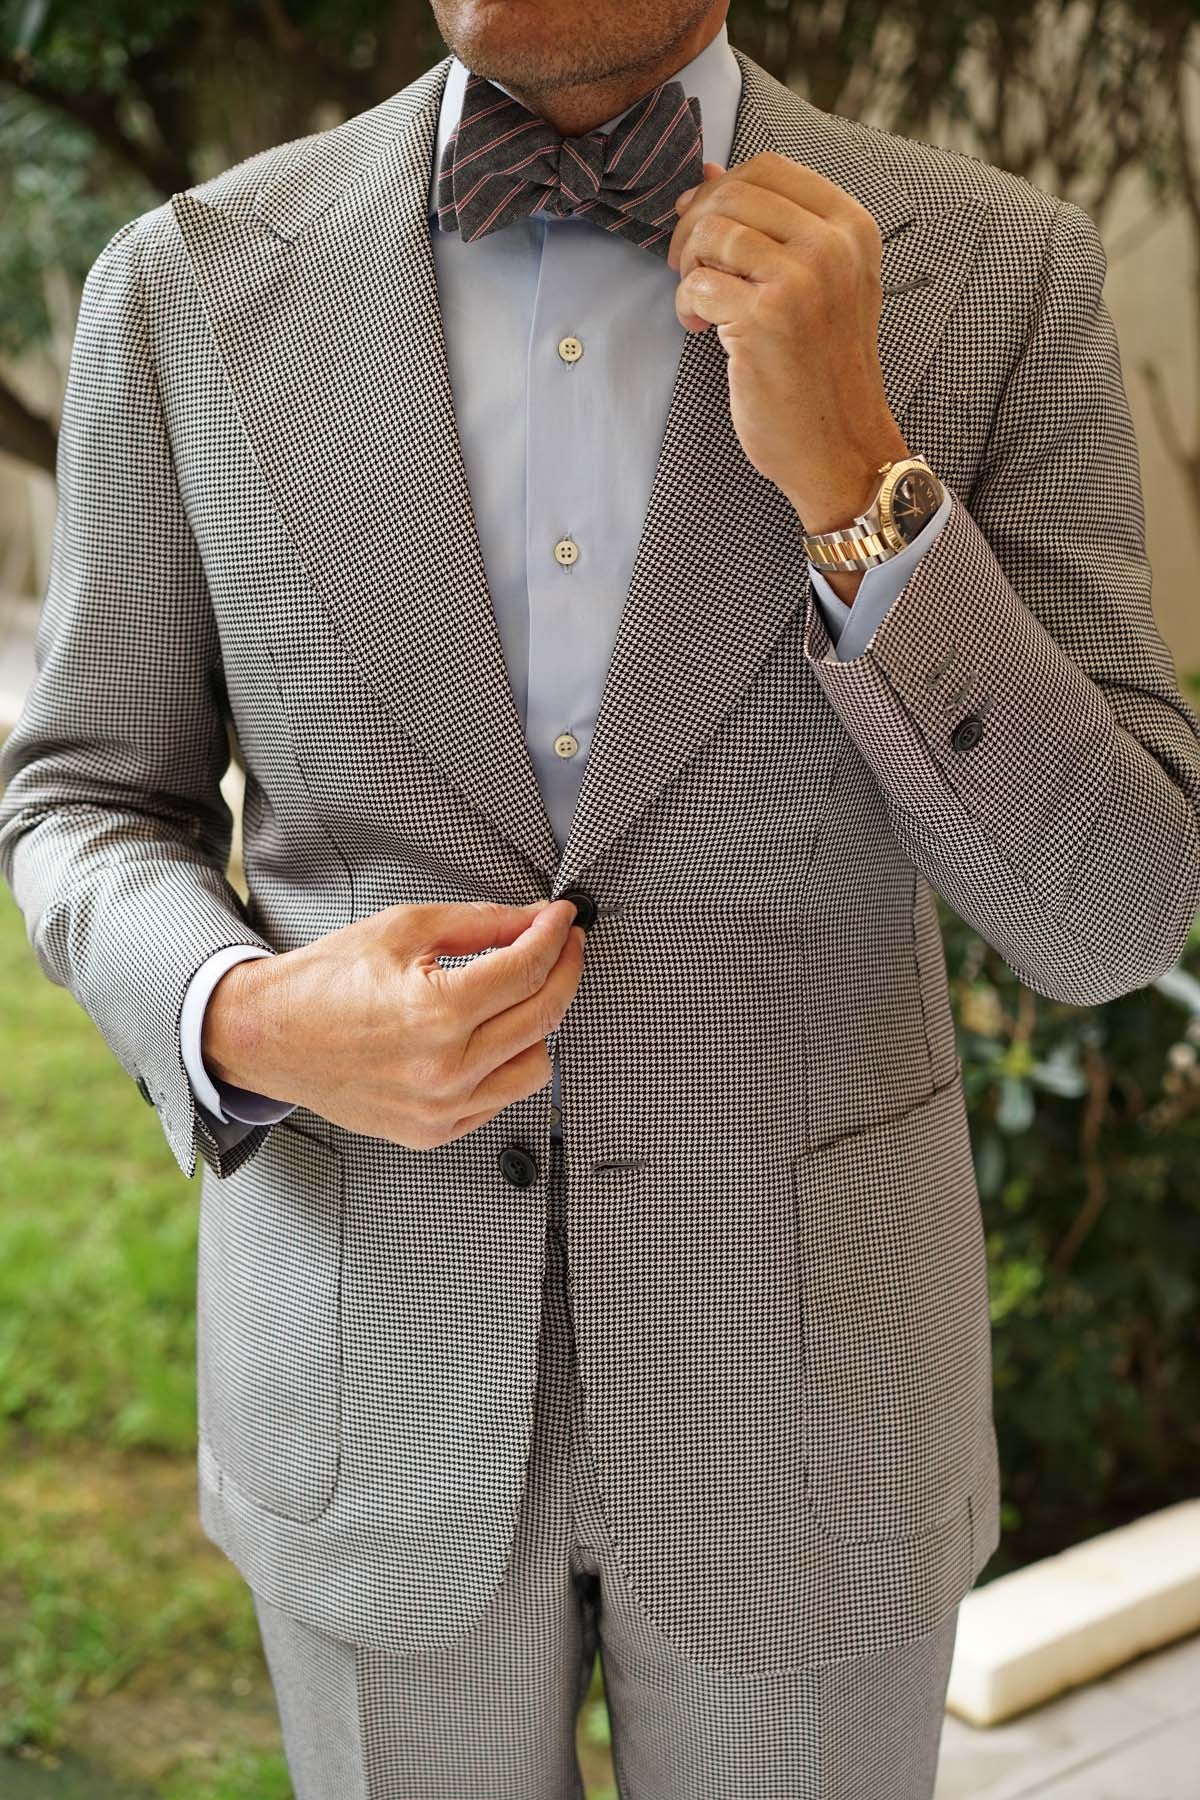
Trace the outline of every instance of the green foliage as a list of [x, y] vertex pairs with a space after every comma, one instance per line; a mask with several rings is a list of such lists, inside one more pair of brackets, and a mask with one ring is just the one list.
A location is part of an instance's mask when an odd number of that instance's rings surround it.
[[0, 356], [13, 358], [50, 336], [54, 323], [48, 303], [49, 282], [66, 281], [59, 323], [66, 331], [73, 327], [75, 299], [92, 260], [121, 223], [156, 202], [152, 189], [125, 169], [106, 169], [103, 182], [96, 180], [102, 159], [90, 134], [81, 127], [62, 121], [23, 96], [0, 94]]
[[[0, 355], [14, 360], [56, 335], [69, 340], [83, 276], [116, 227], [176, 192], [270, 144], [284, 142], [379, 101], [433, 62], [444, 50], [425, 0], [160, 0], [0, 0]], [[47, 284], [59, 288], [57, 311], [47, 301]]]
[[[1002, 1469], [1005, 1537], [987, 1577], [1195, 1492], [1200, 1469], [1200, 1427], [1193, 1404], [1200, 1377], [1200, 1017], [1166, 991], [1187, 985], [1171, 977], [1097, 1009], [1074, 1008], [1049, 1001], [1021, 986], [1001, 958], [942, 906], [990, 1266], [995, 1405]], [[1200, 976], [1200, 929], [1194, 929], [1181, 967]]]

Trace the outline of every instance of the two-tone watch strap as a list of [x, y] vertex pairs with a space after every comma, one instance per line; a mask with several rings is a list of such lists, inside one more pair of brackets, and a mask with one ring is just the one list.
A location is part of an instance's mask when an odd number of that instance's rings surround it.
[[853, 526], [826, 533], [804, 537], [805, 552], [813, 565], [821, 569], [856, 571], [875, 566], [890, 559], [897, 553], [878, 532], [865, 532]]

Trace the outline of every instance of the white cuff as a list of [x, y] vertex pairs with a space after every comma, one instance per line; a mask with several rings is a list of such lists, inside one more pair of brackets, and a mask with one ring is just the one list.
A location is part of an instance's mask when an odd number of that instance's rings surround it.
[[823, 572], [810, 562], [809, 569], [815, 596], [835, 650], [826, 660], [851, 660], [868, 648], [874, 633], [909, 581], [919, 562], [940, 535], [951, 513], [951, 495], [948, 489], [940, 506], [917, 535], [900, 553], [864, 572], [853, 601], [848, 603], [833, 591]]

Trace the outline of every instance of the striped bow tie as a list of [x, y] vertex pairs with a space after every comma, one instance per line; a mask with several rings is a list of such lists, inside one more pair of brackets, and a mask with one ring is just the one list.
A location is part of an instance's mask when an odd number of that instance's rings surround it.
[[579, 215], [666, 258], [677, 219], [674, 204], [677, 194], [703, 181], [700, 102], [675, 81], [664, 83], [636, 103], [608, 134], [599, 130], [565, 139], [548, 124], [482, 76], [468, 74], [460, 118], [443, 150], [438, 179], [438, 225], [444, 230], [459, 230], [470, 243], [526, 214]]

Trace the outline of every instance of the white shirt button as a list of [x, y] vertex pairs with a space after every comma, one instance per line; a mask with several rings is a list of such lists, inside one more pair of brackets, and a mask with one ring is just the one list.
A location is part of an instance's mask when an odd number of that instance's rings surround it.
[[572, 364], [578, 361], [583, 353], [583, 345], [577, 337], [571, 336], [566, 336], [559, 340], [557, 348], [560, 357], [566, 364]]
[[574, 756], [579, 747], [577, 738], [571, 732], [564, 732], [555, 738], [553, 745], [556, 755], [565, 759]]
[[557, 562], [562, 566], [571, 566], [577, 561], [580, 553], [577, 545], [570, 538], [564, 538], [556, 543], [554, 547], [554, 554]]

